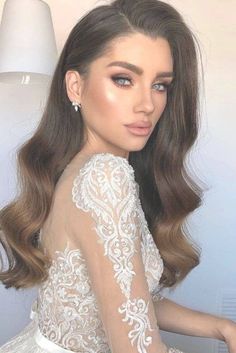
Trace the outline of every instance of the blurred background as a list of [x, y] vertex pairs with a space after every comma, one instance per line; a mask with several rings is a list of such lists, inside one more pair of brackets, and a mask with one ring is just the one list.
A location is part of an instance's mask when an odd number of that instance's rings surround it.
[[[235, 93], [236, 71], [235, 67], [236, 57], [236, 23], [235, 19], [236, 7], [236, 0], [170, 0], [166, 2], [177, 8], [197, 37], [201, 47], [204, 70], [205, 88], [202, 84], [201, 117], [201, 127], [199, 137], [189, 159], [190, 167], [195, 173], [208, 187], [201, 207], [188, 218], [187, 222], [189, 231], [202, 247], [202, 255], [201, 264], [191, 272], [184, 282], [173, 291], [165, 294], [179, 303], [198, 310], [226, 316], [236, 320], [236, 219], [235, 215], [236, 205], [236, 106]], [[0, 83], [0, 207], [4, 206], [14, 196], [16, 189], [15, 153], [20, 144], [28, 138], [38, 123], [43, 110], [48, 90], [48, 83], [44, 82], [27, 85]], [[16, 334], [28, 323], [31, 304], [36, 295], [37, 289], [23, 290], [6, 289], [0, 284], [0, 345]], [[44, 0], [50, 7], [56, 39], [58, 56], [70, 31], [83, 14], [92, 8], [107, 2], [90, 0]], [[222, 353], [227, 352], [224, 344], [214, 340], [177, 335], [162, 332], [164, 340], [188, 353]], [[0, 0], [0, 19], [2, 16], [4, 1]]]

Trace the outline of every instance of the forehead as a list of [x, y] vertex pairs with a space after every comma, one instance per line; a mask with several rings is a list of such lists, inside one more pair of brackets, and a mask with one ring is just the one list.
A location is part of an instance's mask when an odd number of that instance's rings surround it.
[[165, 38], [158, 37], [154, 39], [148, 36], [144, 35], [140, 33], [136, 33], [128, 36], [123, 36], [115, 39], [111, 42], [109, 46], [109, 50], [99, 59], [102, 64], [106, 64], [113, 60], [121, 60], [129, 62], [141, 67], [147, 65], [151, 66], [150, 63], [153, 63], [154, 68], [161, 66], [161, 69], [166, 70], [171, 70], [173, 67], [173, 61], [170, 47], [168, 42]]

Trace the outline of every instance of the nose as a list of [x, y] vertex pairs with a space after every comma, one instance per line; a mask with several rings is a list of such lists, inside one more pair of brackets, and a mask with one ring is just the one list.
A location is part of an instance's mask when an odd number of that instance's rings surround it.
[[153, 93], [151, 89], [149, 88], [142, 88], [144, 89], [140, 89], [139, 96], [137, 102], [135, 106], [135, 112], [143, 112], [147, 114], [150, 114], [154, 112], [155, 106], [153, 100]]

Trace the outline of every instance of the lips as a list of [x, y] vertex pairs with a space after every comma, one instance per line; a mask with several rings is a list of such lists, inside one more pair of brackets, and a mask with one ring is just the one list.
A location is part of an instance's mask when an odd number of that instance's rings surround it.
[[151, 128], [152, 124], [149, 122], [135, 122], [137, 123], [128, 124], [125, 126], [132, 128]]
[[125, 125], [129, 132], [130, 133], [133, 135], [140, 136], [147, 136], [151, 133], [151, 129], [152, 125], [150, 122], [138, 122], [134, 123]]

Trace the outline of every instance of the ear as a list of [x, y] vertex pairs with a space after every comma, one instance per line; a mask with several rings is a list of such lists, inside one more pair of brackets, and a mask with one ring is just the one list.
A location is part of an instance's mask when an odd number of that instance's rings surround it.
[[81, 102], [82, 84], [82, 79], [78, 71], [67, 70], [65, 77], [66, 89], [68, 97], [71, 102], [75, 102], [74, 101], [79, 103]]

